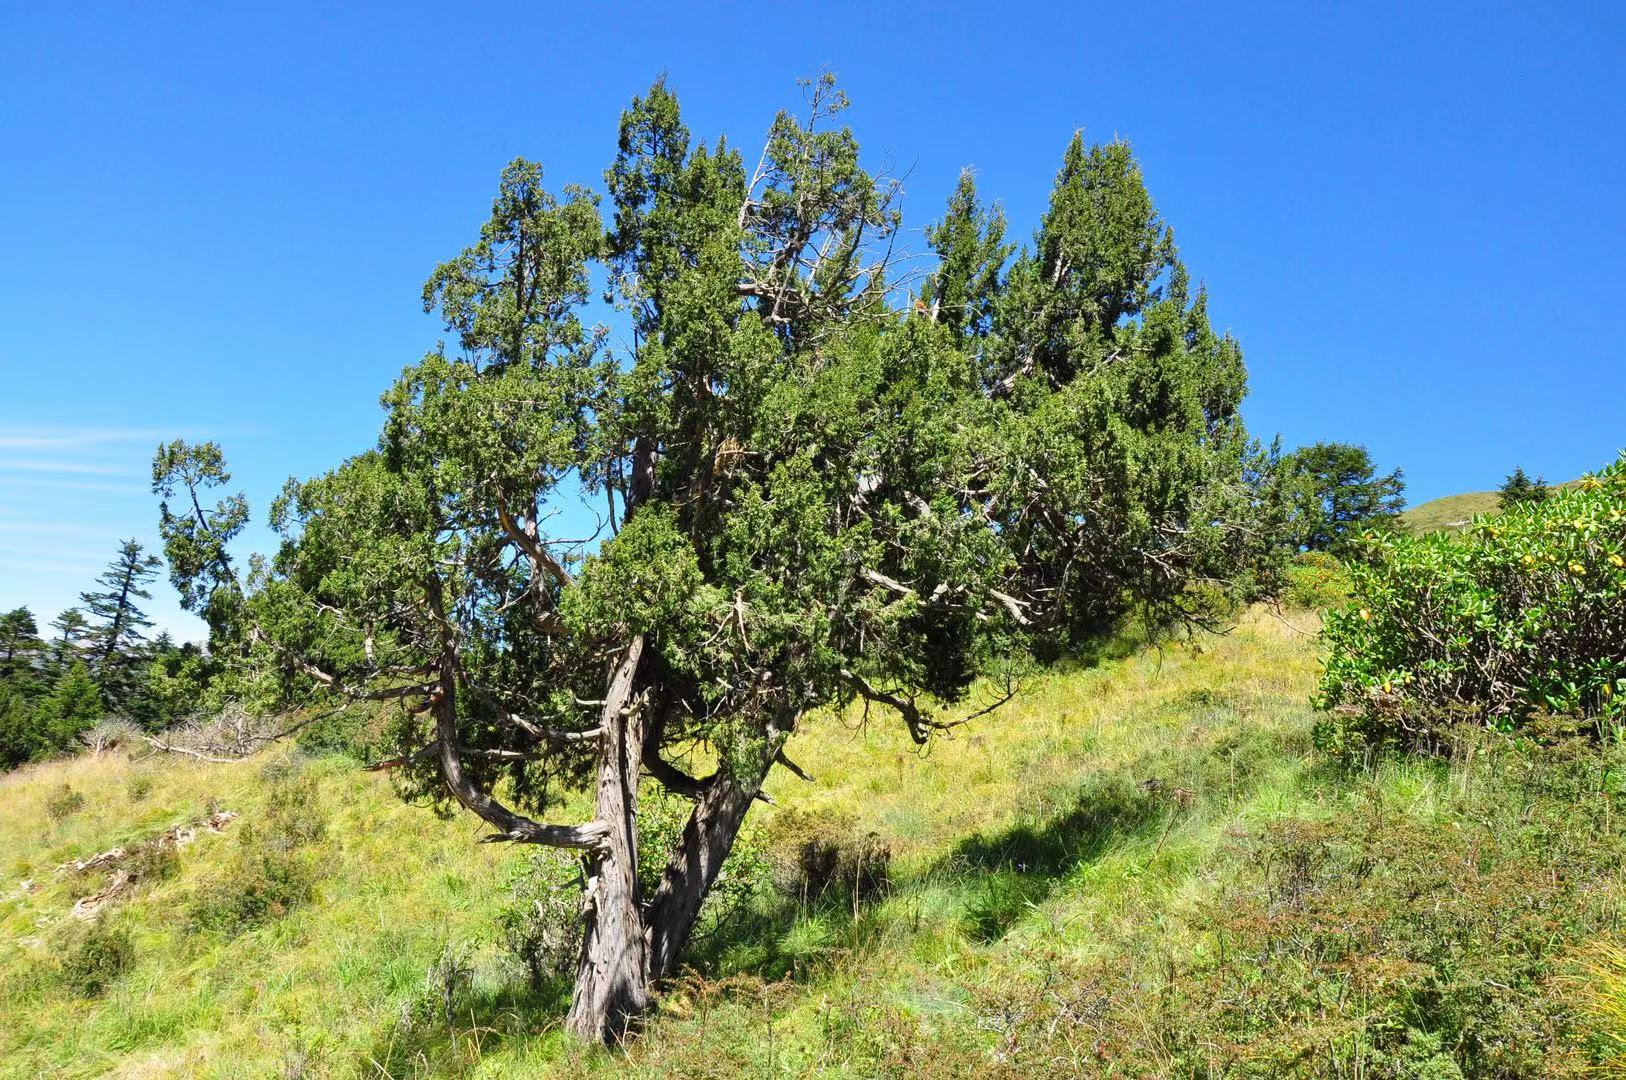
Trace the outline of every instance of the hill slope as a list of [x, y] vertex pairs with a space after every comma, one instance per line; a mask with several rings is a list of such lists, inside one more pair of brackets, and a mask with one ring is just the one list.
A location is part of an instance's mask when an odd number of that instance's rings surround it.
[[[588, 1072], [657, 1076], [1097, 1075], [1110, 1057], [1136, 1076], [1214, 1067], [1406, 1052], [1425, 1065], [1478, 1036], [1415, 1031], [1391, 999], [1425, 968], [1480, 1025], [1535, 1063], [1502, 1062], [1504, 1075], [1540, 1075], [1610, 1048], [1608, 1033], [1578, 1031], [1544, 976], [1585, 932], [1572, 887], [1615, 900], [1626, 891], [1583, 869], [1500, 878], [1499, 838], [1541, 826], [1540, 852], [1600, 843], [1609, 831], [1433, 763], [1399, 763], [1365, 775], [1327, 769], [1310, 750], [1314, 639], [1269, 612], [1254, 611], [1233, 634], [1138, 650], [1039, 681], [1014, 703], [918, 754], [894, 724], [824, 716], [798, 734], [791, 754], [818, 777], [813, 786], [779, 774], [751, 824], [750, 848], [771, 852], [811, 822], [855, 821], [872, 864], [871, 888], [807, 899], [766, 890], [694, 949], [702, 973], [668, 992], [648, 1030], [624, 1057], [566, 1045], [558, 1035], [559, 989], [531, 991], [496, 941], [506, 879], [529, 853], [473, 843], [482, 830], [466, 816], [444, 821], [396, 799], [386, 779], [335, 757], [307, 760], [282, 752], [227, 766], [102, 756], [28, 769], [0, 781], [0, 1074], [11, 1076], [573, 1076]], [[56, 869], [181, 827], [196, 835], [102, 907], [99, 938], [69, 914], [75, 901], [108, 888], [118, 873]], [[1437, 845], [1504, 820], [1463, 868]], [[1495, 959], [1525, 946], [1543, 959], [1536, 975]], [[1395, 871], [1369, 879], [1349, 869], [1398, 855]], [[1626, 866], [1626, 852], [1614, 864], [1588, 847], [1584, 866]], [[1344, 956], [1313, 927], [1338, 925]], [[1450, 973], [1472, 956], [1475, 966], [1461, 988]], [[239, 814], [210, 831], [210, 813]]]
[[[1467, 525], [1475, 515], [1500, 513], [1500, 498], [1497, 491], [1481, 491], [1440, 497], [1402, 511], [1401, 518], [1413, 531], [1424, 533], [1443, 530], [1456, 531]], [[1557, 488], [1568, 487], [1580, 481], [1571, 481], [1553, 486]]]
[[1415, 531], [1422, 533], [1444, 530], [1455, 531], [1467, 525], [1476, 514], [1500, 512], [1499, 497], [1496, 491], [1466, 493], [1438, 498], [1410, 508], [1402, 512], [1401, 519]]

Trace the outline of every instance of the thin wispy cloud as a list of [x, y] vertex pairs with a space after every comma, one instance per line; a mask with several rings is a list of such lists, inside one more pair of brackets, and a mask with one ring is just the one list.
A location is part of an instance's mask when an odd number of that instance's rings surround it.
[[[152, 529], [157, 510], [150, 494], [150, 464], [155, 447], [170, 439], [220, 437], [197, 424], [123, 425], [29, 423], [0, 423], [0, 610], [25, 603], [43, 617], [77, 603], [80, 592], [92, 584], [124, 537], [136, 537], [156, 552]], [[166, 626], [185, 620], [175, 609], [173, 594], [155, 590], [153, 616]]]
[[77, 536], [103, 537], [109, 532], [105, 526], [73, 523], [26, 521], [10, 521], [0, 520], [0, 533], [13, 534]]
[[4, 465], [0, 463], [0, 488], [42, 488], [54, 491], [72, 490], [143, 495], [149, 494], [149, 487], [144, 478], [139, 480], [132, 476], [129, 480], [122, 482], [64, 479], [60, 477], [41, 475], [15, 475], [4, 472]]
[[176, 438], [191, 439], [252, 436], [256, 430], [239, 426], [223, 429], [217, 426], [186, 424], [146, 427], [89, 426], [68, 424], [60, 425], [28, 425], [0, 424], [0, 449], [70, 449], [125, 445], [156, 445]]
[[60, 450], [142, 443], [156, 443], [174, 435], [156, 429], [94, 428], [51, 429], [0, 427], [0, 449]]
[[29, 472], [139, 477], [143, 475], [142, 471], [131, 466], [67, 460], [46, 459], [20, 460], [0, 456], [0, 470], [17, 470]]
[[0, 484], [15, 483], [53, 484], [65, 487], [75, 486], [87, 490], [117, 490], [117, 486], [101, 481], [106, 486], [92, 487], [85, 481], [70, 482], [59, 478], [82, 477], [124, 478], [130, 490], [150, 479], [148, 467], [155, 446], [175, 437], [194, 439], [204, 437], [202, 426], [187, 424], [159, 427], [105, 426], [30, 424], [0, 424]]
[[14, 559], [0, 552], [0, 558], [9, 570], [22, 571], [38, 574], [45, 573], [70, 575], [84, 580], [88, 585], [105, 564], [89, 558], [78, 562], [63, 561], [59, 559], [22, 557]]
[[12, 563], [27, 559], [61, 561], [68, 559], [78, 559], [91, 557], [76, 549], [65, 549], [62, 544], [48, 544], [40, 543], [31, 545], [19, 539], [0, 542], [0, 559]]

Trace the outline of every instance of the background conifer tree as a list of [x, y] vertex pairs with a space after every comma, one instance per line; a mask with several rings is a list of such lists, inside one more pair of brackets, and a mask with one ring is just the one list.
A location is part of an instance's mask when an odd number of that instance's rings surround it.
[[142, 648], [146, 640], [145, 633], [153, 624], [138, 603], [152, 598], [147, 586], [163, 563], [156, 557], [145, 554], [140, 543], [131, 539], [122, 542], [118, 553], [98, 579], [99, 589], [81, 593], [81, 599], [88, 614], [86, 661], [102, 689], [104, 705], [115, 711], [123, 708], [136, 685], [140, 668], [145, 660]]
[[1504, 512], [1521, 507], [1541, 503], [1550, 496], [1550, 488], [1542, 477], [1530, 478], [1521, 466], [1517, 466], [1506, 478], [1498, 491], [1499, 505]]
[[0, 615], [0, 683], [9, 684], [30, 695], [42, 676], [43, 648], [34, 614], [26, 607], [20, 607]]
[[1312, 551], [1343, 551], [1355, 537], [1367, 531], [1396, 528], [1405, 505], [1403, 472], [1399, 469], [1381, 475], [1365, 446], [1324, 442], [1301, 448], [1284, 457], [1280, 466], [1285, 476], [1292, 508], [1291, 530], [1300, 548]]

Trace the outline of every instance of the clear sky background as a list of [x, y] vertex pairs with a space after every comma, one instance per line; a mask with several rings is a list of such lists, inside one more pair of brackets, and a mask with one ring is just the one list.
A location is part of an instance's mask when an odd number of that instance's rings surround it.
[[[0, 1], [0, 609], [26, 602], [44, 621], [77, 598], [125, 535], [155, 542], [147, 469], [155, 443], [174, 436], [221, 440], [257, 515], [250, 545], [266, 547], [265, 506], [288, 475], [309, 476], [372, 444], [381, 390], [440, 336], [417, 302], [427, 272], [475, 237], [503, 164], [521, 153], [544, 162], [550, 184], [600, 183], [624, 103], [665, 71], [698, 137], [725, 132], [749, 153], [779, 107], [800, 104], [795, 79], [829, 66], [855, 103], [848, 115], [871, 163], [906, 175], [909, 240], [938, 213], [962, 165], [976, 167], [984, 193], [1004, 200], [1017, 238], [1030, 236], [1070, 133], [1131, 139], [1189, 267], [1210, 286], [1212, 317], [1242, 340], [1250, 367], [1249, 427], [1291, 445], [1323, 439], [1365, 442], [1383, 466], [1405, 468], [1411, 501], [1494, 486], [1515, 463], [1558, 480], [1604, 464], [1626, 443], [1626, 199], [1626, 16], [1621, 5], [870, 4], [483, 5], [291, 6], [39, 5]], [[161, 580], [152, 612], [185, 637], [199, 633]]]

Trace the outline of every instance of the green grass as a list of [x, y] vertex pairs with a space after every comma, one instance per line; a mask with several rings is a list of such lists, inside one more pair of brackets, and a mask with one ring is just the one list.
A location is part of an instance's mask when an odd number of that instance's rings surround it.
[[[1494, 491], [1482, 491], [1445, 496], [1414, 506], [1402, 512], [1401, 519], [1415, 532], [1458, 531], [1464, 527], [1478, 514], [1495, 514], [1500, 512], [1499, 494]], [[1570, 481], [1553, 487], [1567, 487], [1579, 481]]]
[[1456, 531], [1466, 526], [1476, 514], [1499, 513], [1499, 495], [1493, 491], [1465, 493], [1438, 498], [1407, 509], [1401, 515], [1402, 520], [1415, 532]]
[[[918, 752], [894, 722], [823, 715], [805, 724], [789, 750], [818, 783], [776, 772], [768, 788], [780, 807], [754, 811], [748, 844], [772, 844], [778, 814], [852, 819], [891, 852], [890, 885], [878, 899], [833, 894], [810, 904], [767, 891], [694, 950], [697, 972], [665, 993], [647, 1030], [624, 1055], [570, 1046], [558, 1035], [559, 989], [533, 992], [495, 942], [503, 879], [520, 853], [475, 843], [482, 830], [467, 816], [445, 821], [396, 800], [385, 778], [331, 757], [271, 767], [284, 753], [227, 767], [104, 756], [27, 769], [0, 782], [0, 1076], [733, 1076], [1202, 1075], [1193, 1062], [1222, 1059], [1234, 1043], [1283, 1052], [1293, 1038], [1307, 1042], [1299, 1074], [1358, 1075], [1338, 1063], [1341, 1046], [1383, 1042], [1384, 998], [1305, 1011], [1267, 988], [1348, 986], [1348, 962], [1307, 962], [1267, 928], [1284, 924], [1309, 941], [1330, 904], [1347, 919], [1380, 903], [1398, 919], [1427, 920], [1448, 897], [1434, 878], [1410, 884], [1439, 859], [1396, 860], [1396, 874], [1357, 874], [1388, 849], [1360, 853], [1368, 834], [1408, 851], [1490, 820], [1505, 843], [1478, 846], [1484, 889], [1508, 891], [1518, 872], [1563, 885], [1510, 889], [1570, 914], [1545, 927], [1540, 971], [1561, 975], [1580, 935], [1600, 934], [1626, 894], [1600, 838], [1617, 837], [1606, 801], [1573, 822], [1534, 795], [1508, 795], [1478, 766], [1398, 761], [1355, 776], [1328, 768], [1312, 750], [1313, 616], [1251, 612], [1232, 634], [1167, 644], [1036, 680], [1018, 700]], [[61, 972], [76, 929], [67, 911], [98, 882], [54, 867], [198, 818], [211, 803], [242, 816], [181, 848], [176, 870], [106, 909], [105, 920], [130, 932], [131, 962], [98, 996], [85, 996]], [[307, 850], [316, 895], [228, 936], [195, 926], [197, 901], [232, 871], [280, 783], [314, 784], [326, 830]], [[1391, 956], [1386, 940], [1435, 942], [1440, 930], [1377, 928], [1365, 956], [1403, 972], [1457, 963], [1458, 951]], [[53, 823], [44, 806], [67, 785], [85, 796], [84, 806]], [[450, 1026], [432, 970], [461, 969]], [[1306, 866], [1294, 909], [1280, 908], [1284, 866]], [[1471, 913], [1463, 912], [1471, 955], [1498, 954]], [[1547, 1016], [1544, 992], [1523, 988], [1517, 1017]], [[1590, 979], [1599, 1016], [1626, 996]], [[1587, 1053], [1584, 1036], [1566, 1027], [1550, 1038]], [[1229, 1075], [1281, 1075], [1239, 1058]], [[1473, 977], [1499, 983], [1520, 977], [1494, 966]], [[1425, 1061], [1427, 1032], [1402, 1047]], [[1540, 859], [1570, 851], [1561, 873]]]

